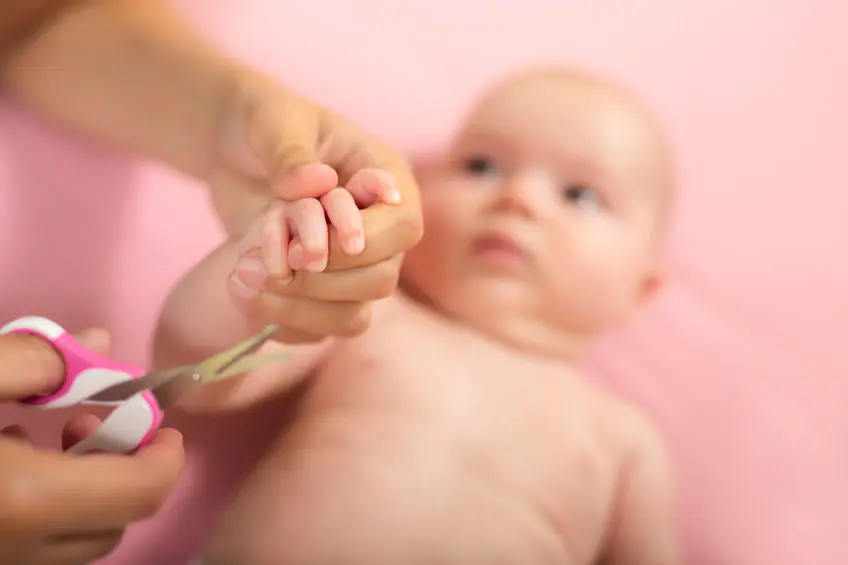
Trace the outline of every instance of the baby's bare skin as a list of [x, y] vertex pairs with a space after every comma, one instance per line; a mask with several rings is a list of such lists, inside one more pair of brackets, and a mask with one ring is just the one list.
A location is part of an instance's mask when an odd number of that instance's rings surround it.
[[[662, 137], [642, 108], [622, 90], [596, 78], [574, 73], [538, 72], [507, 80], [481, 99], [457, 135], [446, 158], [420, 173], [425, 236], [404, 258], [401, 292], [375, 305], [371, 328], [361, 337], [293, 350], [293, 361], [205, 390], [204, 403], [242, 405], [304, 381], [306, 389], [291, 425], [238, 495], [205, 554], [209, 565], [679, 565], [671, 473], [661, 441], [638, 411], [588, 383], [576, 372], [579, 361], [598, 336], [627, 322], [663, 281], [657, 243], [663, 225], [670, 182]], [[192, 360], [249, 331], [250, 312], [236, 312], [223, 295], [224, 282], [240, 252], [238, 243], [221, 247], [191, 272], [172, 295], [160, 325], [159, 364], [168, 365]], [[266, 279], [253, 282], [260, 298], [285, 306], [286, 284]], [[273, 234], [273, 215], [257, 220], [258, 233]]]
[[597, 562], [612, 516], [622, 471], [648, 431], [632, 410], [587, 383], [562, 363], [527, 356], [499, 346], [401, 297], [385, 304], [373, 328], [364, 337], [340, 343], [314, 378], [292, 428], [284, 435], [242, 493], [209, 554], [211, 564], [331, 564], [586, 565]]

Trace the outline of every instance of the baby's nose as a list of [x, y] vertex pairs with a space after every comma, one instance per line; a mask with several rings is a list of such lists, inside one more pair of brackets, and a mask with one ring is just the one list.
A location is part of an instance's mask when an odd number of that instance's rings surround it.
[[545, 216], [556, 204], [554, 197], [556, 193], [556, 181], [551, 174], [543, 170], [531, 169], [514, 175], [508, 182], [504, 183], [500, 196], [502, 201], [535, 216]]

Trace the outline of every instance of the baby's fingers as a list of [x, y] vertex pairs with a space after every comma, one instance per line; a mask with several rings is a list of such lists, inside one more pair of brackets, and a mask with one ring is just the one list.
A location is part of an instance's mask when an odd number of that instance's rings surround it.
[[287, 251], [290, 238], [288, 224], [286, 220], [285, 205], [276, 202], [267, 210], [260, 229], [262, 259], [269, 275], [274, 278], [286, 279], [291, 277], [291, 270], [287, 260]]
[[337, 188], [325, 195], [320, 200], [330, 222], [337, 230], [342, 249], [349, 255], [357, 255], [363, 251], [365, 243], [362, 215], [352, 195], [347, 189]]
[[370, 168], [360, 170], [351, 177], [346, 186], [359, 207], [366, 208], [378, 202], [393, 204], [400, 204], [400, 195], [394, 176], [386, 171], [379, 169]]
[[321, 272], [326, 268], [329, 257], [328, 247], [329, 243], [328, 230], [324, 209], [318, 200], [311, 198], [305, 198], [286, 204], [285, 215], [293, 237], [293, 242], [289, 251], [289, 265], [294, 269], [303, 269], [310, 272]]
[[290, 235], [284, 211], [286, 204], [281, 201], [274, 201], [268, 207], [250, 226], [245, 234], [235, 243], [235, 251], [239, 257], [238, 262], [229, 278], [228, 287], [231, 294], [239, 303], [248, 304], [261, 290], [266, 280], [269, 276], [279, 280], [291, 280], [291, 268], [288, 263], [288, 250]]

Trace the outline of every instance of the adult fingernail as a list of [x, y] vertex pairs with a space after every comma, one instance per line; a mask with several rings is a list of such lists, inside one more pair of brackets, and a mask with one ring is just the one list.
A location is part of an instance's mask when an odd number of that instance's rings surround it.
[[387, 202], [391, 204], [399, 204], [401, 201], [401, 194], [399, 190], [396, 186], [391, 186], [388, 191], [387, 196]]

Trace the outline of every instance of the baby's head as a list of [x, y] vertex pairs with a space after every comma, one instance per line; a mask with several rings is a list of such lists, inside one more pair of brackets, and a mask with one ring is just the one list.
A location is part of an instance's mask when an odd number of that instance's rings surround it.
[[626, 321], [640, 303], [661, 284], [659, 244], [672, 189], [671, 167], [663, 135], [646, 110], [629, 93], [599, 78], [577, 72], [539, 71], [512, 77], [487, 93], [474, 108], [453, 142], [448, 160], [420, 172], [425, 228], [423, 240], [405, 259], [403, 285], [409, 293], [447, 315], [511, 345], [537, 353], [576, 357], [595, 336]]

